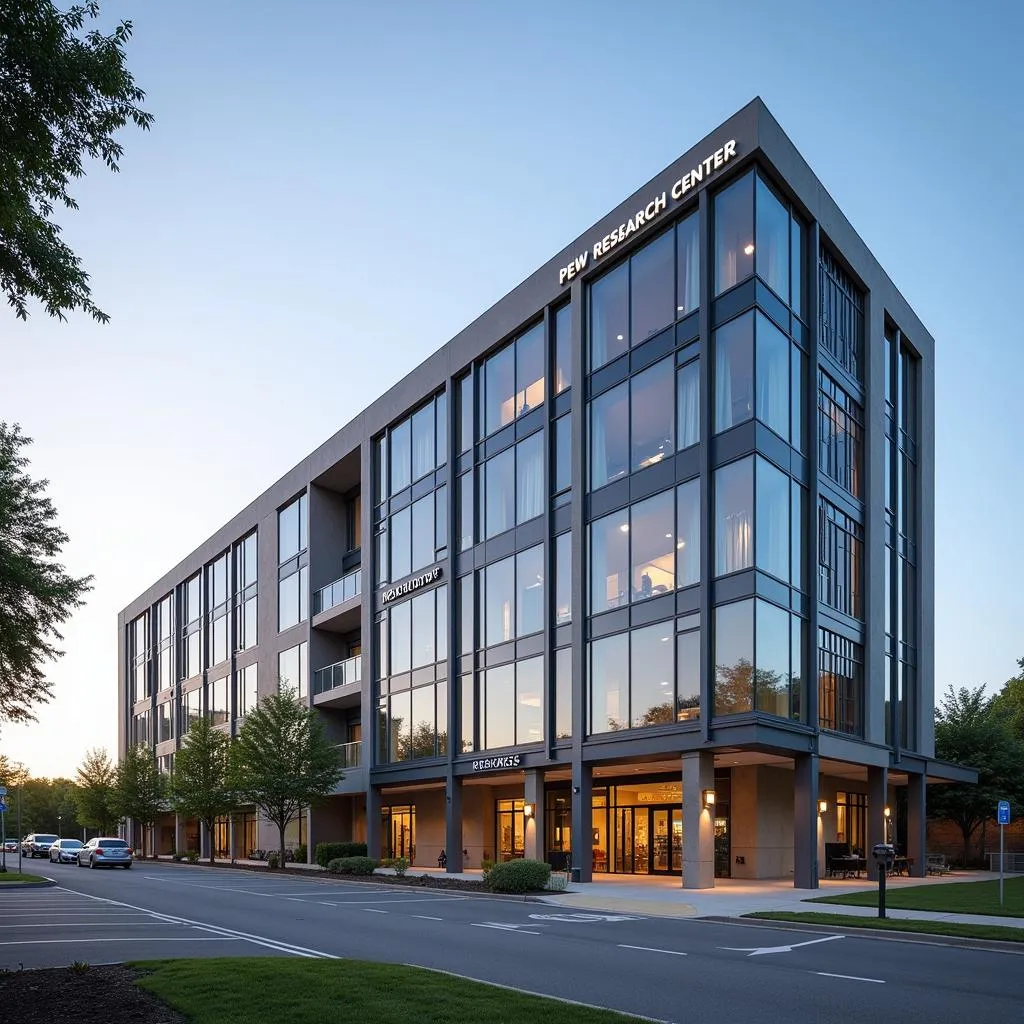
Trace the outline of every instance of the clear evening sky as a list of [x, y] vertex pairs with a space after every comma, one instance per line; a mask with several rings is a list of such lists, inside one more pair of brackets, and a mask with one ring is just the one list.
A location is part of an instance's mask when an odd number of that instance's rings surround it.
[[79, 315], [63, 325], [37, 311], [27, 326], [0, 309], [0, 414], [33, 436], [33, 472], [46, 477], [71, 541], [65, 559], [74, 573], [96, 573], [96, 590], [66, 629], [65, 656], [52, 670], [57, 695], [34, 726], [3, 727], [0, 749], [40, 774], [72, 774], [88, 746], [116, 747], [116, 612], [290, 467], [557, 251], [754, 96], [761, 96], [937, 340], [936, 686], [1004, 682], [1024, 654], [1024, 488], [1021, 471], [1023, 339], [1020, 325], [1024, 92], [1019, 72], [1024, 10], [1018, 2], [676, 2], [406, 2], [181, 0], [172, 3], [106, 3], [105, 19], [134, 18], [129, 62], [157, 120], [151, 133], [126, 132], [121, 175], [97, 168], [73, 188], [82, 212], [62, 216], [67, 238], [91, 272], [95, 301], [113, 317], [104, 328]]

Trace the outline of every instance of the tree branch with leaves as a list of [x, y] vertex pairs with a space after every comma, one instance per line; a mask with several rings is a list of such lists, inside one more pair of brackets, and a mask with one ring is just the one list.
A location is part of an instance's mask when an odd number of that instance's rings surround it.
[[181, 748], [177, 753], [170, 789], [172, 804], [175, 810], [187, 816], [194, 817], [206, 827], [209, 838], [209, 861], [211, 865], [215, 862], [214, 836], [216, 819], [233, 809], [235, 801], [229, 778], [230, 741], [227, 735], [212, 725], [208, 718], [201, 717], [191, 725]]
[[154, 751], [143, 743], [129, 748], [117, 768], [113, 806], [118, 817], [130, 818], [134, 824], [142, 825], [142, 858], [146, 857], [146, 829], [152, 826], [158, 817], [168, 810], [167, 781], [158, 768]]
[[114, 765], [105, 749], [96, 748], [87, 752], [77, 771], [75, 797], [78, 820], [85, 826], [96, 829], [103, 835], [109, 835], [116, 817], [114, 806], [115, 788], [117, 773]]

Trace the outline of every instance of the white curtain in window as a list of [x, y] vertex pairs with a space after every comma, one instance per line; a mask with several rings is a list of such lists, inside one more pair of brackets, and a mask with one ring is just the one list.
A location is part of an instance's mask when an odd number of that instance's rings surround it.
[[743, 509], [725, 517], [716, 535], [716, 564], [719, 568], [719, 574], [726, 574], [749, 567], [752, 563], [752, 546], [753, 534], [750, 510]]
[[684, 449], [699, 442], [700, 436], [699, 407], [699, 364], [695, 361], [681, 369], [678, 374], [678, 449]]
[[757, 400], [758, 418], [782, 435], [788, 438], [788, 427], [790, 418], [788, 389], [789, 381], [789, 367], [788, 352], [784, 350], [758, 348], [758, 391]]
[[681, 227], [681, 242], [679, 250], [679, 259], [684, 262], [685, 269], [680, 276], [677, 306], [683, 309], [677, 311], [678, 315], [684, 315], [699, 307], [699, 273], [700, 269], [699, 250], [699, 230], [684, 231]]
[[544, 497], [543, 488], [543, 447], [542, 434], [537, 434], [535, 438], [520, 444], [517, 448], [517, 523], [523, 523], [542, 514]]
[[727, 346], [716, 343], [715, 382], [716, 407], [715, 414], [715, 427], [718, 432], [733, 426], [733, 397], [731, 363]]

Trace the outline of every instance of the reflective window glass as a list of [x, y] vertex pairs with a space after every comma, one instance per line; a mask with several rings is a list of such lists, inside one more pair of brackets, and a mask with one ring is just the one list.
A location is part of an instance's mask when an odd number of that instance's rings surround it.
[[555, 337], [554, 352], [554, 370], [553, 393], [557, 395], [572, 384], [571, 319], [571, 305], [567, 304], [556, 310], [553, 319], [553, 324]]
[[430, 757], [435, 756], [436, 732], [435, 701], [435, 689], [432, 684], [412, 690], [411, 709], [412, 732], [411, 737], [411, 758]]
[[676, 693], [676, 717], [678, 721], [697, 720], [700, 716], [700, 632], [696, 630], [679, 634], [677, 640]]
[[789, 339], [770, 322], [762, 313], [758, 312], [756, 332], [756, 375], [757, 417], [783, 438], [787, 440], [791, 416], [789, 389], [791, 372], [790, 345]]
[[474, 475], [472, 470], [459, 477], [457, 483], [457, 489], [459, 497], [459, 520], [458, 524], [459, 540], [459, 550], [463, 551], [473, 546], [474, 540], [475, 497], [473, 483]]
[[628, 604], [630, 567], [629, 558], [629, 513], [627, 508], [592, 522], [590, 530], [591, 584], [591, 615]]
[[628, 264], [624, 263], [592, 283], [589, 292], [589, 315], [590, 363], [591, 369], [596, 369], [628, 350], [628, 293], [629, 271]]
[[544, 432], [537, 432], [516, 445], [516, 523], [521, 524], [542, 514], [545, 506], [544, 497]]
[[790, 489], [790, 478], [758, 455], [756, 469], [756, 496], [757, 518], [755, 531], [756, 561], [758, 567], [784, 581], [788, 581], [790, 574], [790, 520], [789, 513]]
[[488, 460], [485, 465], [485, 520], [486, 538], [491, 538], [515, 526], [515, 449], [509, 449]]
[[408, 418], [390, 432], [390, 479], [391, 495], [399, 492], [411, 483], [411, 421]]
[[677, 524], [676, 528], [677, 584], [680, 588], [700, 582], [700, 480], [697, 478], [677, 487]]
[[754, 271], [754, 204], [753, 200], [754, 174], [749, 172], [716, 195], [714, 201], [715, 272], [714, 294], [718, 295], [751, 275]]
[[770, 187], [758, 176], [756, 182], [756, 269], [758, 276], [768, 284], [784, 302], [789, 302], [790, 255], [789, 251], [790, 231], [790, 220], [787, 207], [778, 199]]
[[669, 231], [640, 249], [630, 260], [631, 316], [631, 344], [637, 345], [673, 322], [675, 318], [674, 299], [675, 279], [673, 231]]
[[633, 601], [645, 600], [672, 591], [675, 586], [675, 564], [676, 544], [675, 537], [674, 492], [669, 490], [633, 505], [630, 511], [631, 583], [631, 597]]
[[753, 313], [748, 313], [727, 323], [714, 332], [715, 372], [715, 393], [714, 426], [716, 432], [721, 432], [751, 418], [754, 413], [754, 362]]
[[414, 572], [433, 562], [435, 554], [435, 521], [434, 514], [435, 494], [431, 493], [416, 501], [411, 507], [412, 533], [412, 550], [410, 571]]
[[673, 641], [674, 637], [674, 621], [633, 630], [630, 635], [630, 711], [632, 728], [669, 724], [675, 720], [674, 701], [674, 686], [675, 674]]
[[390, 525], [391, 543], [391, 580], [397, 582], [411, 573], [412, 555], [411, 520], [412, 512], [409, 506], [392, 516]]
[[544, 573], [543, 544], [516, 554], [516, 636], [523, 636], [538, 632], [544, 628]]
[[682, 450], [700, 442], [700, 383], [699, 360], [694, 360], [677, 370], [677, 448]]
[[470, 450], [474, 439], [473, 421], [474, 417], [474, 391], [472, 374], [467, 374], [457, 382], [458, 397], [459, 432], [458, 449], [460, 453]]
[[484, 367], [485, 385], [485, 432], [489, 434], [512, 421], [514, 417], [515, 373], [515, 346], [510, 344], [487, 360]]
[[436, 440], [433, 403], [428, 403], [411, 417], [412, 445], [412, 480], [417, 480], [435, 468], [436, 463], [435, 446]]
[[555, 683], [555, 739], [564, 739], [572, 737], [572, 649], [567, 647], [555, 651], [554, 661]]
[[752, 599], [715, 608], [715, 680], [714, 715], [727, 715], [751, 711], [753, 703], [754, 620]]
[[571, 621], [571, 600], [572, 540], [571, 533], [562, 533], [555, 538], [556, 555], [555, 560], [555, 624], [560, 625]]
[[674, 452], [674, 362], [670, 357], [631, 377], [631, 469], [636, 470], [658, 463]]
[[785, 718], [789, 717], [790, 648], [791, 641], [789, 613], [762, 600], [756, 600], [756, 645], [755, 704], [756, 710]]
[[592, 734], [618, 731], [628, 727], [628, 689], [629, 655], [628, 634], [624, 633], [593, 641], [590, 645], [590, 730]]
[[516, 743], [520, 745], [525, 744], [539, 743], [543, 741], [543, 682], [544, 676], [543, 657], [536, 657], [516, 663]]
[[412, 638], [412, 656], [411, 667], [415, 668], [434, 664], [436, 660], [436, 652], [435, 595], [433, 590], [413, 598], [411, 602]]
[[485, 674], [485, 703], [484, 744], [486, 750], [515, 745], [516, 708], [515, 703], [515, 666], [511, 664], [487, 670]]
[[389, 659], [391, 674], [396, 675], [409, 671], [411, 666], [411, 602], [406, 601], [392, 606], [389, 614], [390, 626], [390, 655]]
[[570, 415], [565, 415], [555, 420], [554, 425], [555, 451], [554, 465], [552, 474], [553, 492], [557, 493], [567, 489], [571, 486], [572, 462], [572, 420]]
[[545, 398], [545, 380], [544, 365], [545, 359], [543, 323], [539, 323], [515, 341], [516, 359], [516, 386], [515, 413], [517, 417], [526, 413], [542, 405]]
[[676, 272], [677, 276], [676, 295], [676, 317], [683, 317], [699, 307], [700, 252], [699, 231], [699, 215], [695, 213], [687, 217], [678, 224], [676, 230]]
[[514, 606], [515, 592], [515, 557], [511, 557], [485, 567], [485, 628], [486, 646], [491, 646], [512, 640], [515, 635]]
[[629, 383], [623, 383], [591, 401], [591, 436], [590, 440], [591, 456], [591, 488], [596, 489], [629, 473]]
[[753, 563], [753, 500], [754, 496], [753, 459], [748, 457], [715, 470], [715, 501], [714, 505], [715, 533], [715, 574], [720, 576], [751, 567]]

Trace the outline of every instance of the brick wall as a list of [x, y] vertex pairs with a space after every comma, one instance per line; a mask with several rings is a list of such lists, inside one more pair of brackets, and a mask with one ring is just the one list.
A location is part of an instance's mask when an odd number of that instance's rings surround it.
[[[954, 862], [962, 859], [963, 843], [961, 831], [954, 823], [947, 821], [929, 820], [927, 824], [927, 853], [944, 854]], [[993, 817], [985, 826], [979, 826], [972, 837], [971, 848], [972, 859], [987, 861], [986, 853], [997, 853], [999, 849], [999, 827]], [[1006, 853], [1024, 852], [1024, 817], [1019, 817], [1005, 828], [1004, 847]]]

